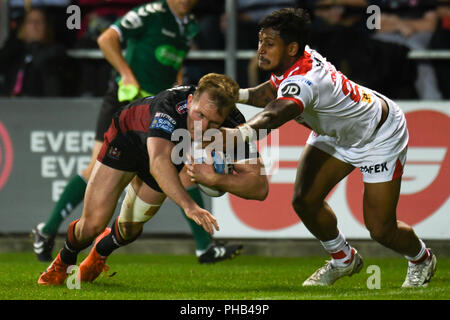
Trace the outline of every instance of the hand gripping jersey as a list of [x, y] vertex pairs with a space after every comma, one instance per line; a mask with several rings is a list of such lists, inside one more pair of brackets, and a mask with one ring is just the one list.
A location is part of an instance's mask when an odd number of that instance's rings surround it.
[[376, 98], [374, 91], [358, 85], [351, 81], [344, 75], [336, 70], [334, 66], [318, 53], [307, 46], [303, 56], [288, 70], [282, 76], [271, 75], [271, 82], [277, 89], [277, 99], [288, 99], [297, 103], [302, 112], [296, 121], [308, 124], [317, 134], [330, 136], [336, 139], [336, 144], [345, 147], [357, 147], [364, 144], [374, 132], [381, 118], [382, 113], [380, 100]]
[[199, 27], [193, 15], [189, 15], [182, 21], [173, 15], [165, 0], [161, 0], [139, 6], [130, 11], [111, 26], [119, 32], [122, 41], [126, 41], [126, 50], [125, 59], [133, 71], [142, 89], [152, 95], [156, 94], [165, 89], [172, 87], [176, 80], [176, 76], [191, 45], [193, 39], [199, 31]]

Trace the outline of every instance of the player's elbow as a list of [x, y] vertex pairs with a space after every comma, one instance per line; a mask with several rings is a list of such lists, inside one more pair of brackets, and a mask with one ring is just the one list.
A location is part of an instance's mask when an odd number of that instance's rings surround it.
[[97, 37], [97, 45], [100, 47], [98, 48], [102, 48], [102, 45], [103, 47], [106, 40], [106, 36], [105, 33], [103, 33], [101, 34]]
[[120, 44], [120, 38], [116, 31], [111, 28], [109, 28], [99, 35], [97, 39], [97, 43], [100, 49], [102, 50], [110, 44], [115, 42]]
[[157, 176], [158, 178], [161, 171], [161, 165], [162, 161], [161, 157], [156, 156], [158, 155], [151, 154], [149, 158], [150, 158], [150, 167], [149, 165], [150, 170], [150, 174], [156, 179]]
[[262, 201], [265, 200], [267, 198], [269, 191], [269, 185], [268, 181], [267, 176], [263, 175], [265, 176], [261, 176], [261, 186], [258, 199], [256, 199]]
[[251, 188], [252, 193], [250, 198], [254, 200], [262, 201], [266, 199], [268, 195], [269, 189], [269, 184], [266, 176], [265, 175], [261, 175], [253, 178], [255, 179], [254, 184]]

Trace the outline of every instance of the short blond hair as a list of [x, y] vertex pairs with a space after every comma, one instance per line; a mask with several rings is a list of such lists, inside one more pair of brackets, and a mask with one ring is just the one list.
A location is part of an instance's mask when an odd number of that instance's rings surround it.
[[193, 96], [194, 100], [198, 99], [202, 93], [207, 92], [211, 101], [220, 109], [225, 108], [234, 108], [238, 97], [239, 91], [239, 85], [233, 79], [228, 76], [221, 74], [213, 73], [209, 73], [204, 76], [200, 79], [196, 90]]

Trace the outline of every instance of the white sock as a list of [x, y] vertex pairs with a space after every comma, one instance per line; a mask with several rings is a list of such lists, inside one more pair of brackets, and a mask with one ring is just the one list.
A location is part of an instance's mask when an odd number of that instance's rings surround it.
[[343, 235], [339, 231], [338, 237], [332, 240], [326, 241], [321, 243], [325, 250], [329, 252], [332, 257], [332, 262], [331, 260], [332, 265], [336, 267], [340, 267], [347, 266], [352, 260], [352, 247], [348, 243]]
[[420, 239], [419, 240], [421, 244], [421, 248], [418, 254], [414, 257], [406, 256], [405, 254], [405, 258], [409, 260], [409, 264], [418, 264], [424, 262], [426, 262], [429, 255], [429, 253], [424, 242]]

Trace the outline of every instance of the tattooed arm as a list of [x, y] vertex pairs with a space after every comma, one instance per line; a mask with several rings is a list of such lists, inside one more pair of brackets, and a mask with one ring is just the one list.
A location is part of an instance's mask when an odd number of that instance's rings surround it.
[[269, 80], [255, 87], [248, 89], [249, 94], [247, 104], [258, 107], [263, 108], [271, 101], [276, 98], [276, 90]]

